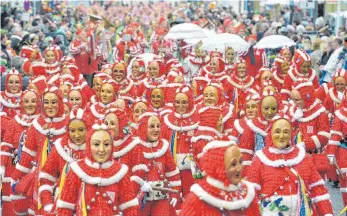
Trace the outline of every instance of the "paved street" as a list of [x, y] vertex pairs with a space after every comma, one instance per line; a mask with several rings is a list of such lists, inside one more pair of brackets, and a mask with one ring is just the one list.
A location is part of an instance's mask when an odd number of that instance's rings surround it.
[[337, 216], [342, 209], [343, 209], [343, 205], [341, 193], [340, 194], [339, 188], [332, 188], [332, 184], [329, 182], [327, 182], [326, 185], [328, 187], [330, 196], [331, 196], [332, 204], [333, 204], [334, 216]]

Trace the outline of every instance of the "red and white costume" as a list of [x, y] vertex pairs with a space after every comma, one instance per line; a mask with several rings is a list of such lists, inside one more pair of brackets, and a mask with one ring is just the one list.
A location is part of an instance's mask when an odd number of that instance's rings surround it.
[[133, 83], [134, 93], [136, 97], [141, 97], [143, 94], [144, 88], [141, 88], [141, 86], [146, 76], [145, 69], [145, 62], [140, 58], [138, 57], [133, 60], [139, 62], [140, 68], [139, 70], [143, 73], [135, 78], [133, 74], [128, 75], [128, 79], [133, 81]]
[[[227, 75], [225, 71], [225, 64], [223, 59], [219, 57], [217, 57], [219, 63], [219, 67], [217, 71], [212, 73], [210, 65], [206, 65], [203, 67], [202, 68], [200, 72], [200, 75], [214, 81], [218, 81], [222, 79], [222, 77], [226, 76]], [[208, 62], [211, 63], [211, 62], [212, 61]]]
[[16, 168], [12, 174], [12, 178], [14, 182], [19, 182], [15, 189], [16, 192], [25, 193], [28, 198], [32, 198], [31, 206], [29, 210], [29, 214], [44, 214], [43, 206], [38, 203], [39, 185], [39, 173], [45, 162], [47, 157], [54, 146], [53, 142], [65, 135], [66, 131], [67, 119], [64, 114], [64, 109], [62, 97], [57, 87], [52, 87], [45, 92], [50, 92], [56, 94], [58, 97], [58, 101], [59, 109], [56, 117], [52, 118], [49, 118], [44, 115], [33, 121], [31, 126], [27, 132], [27, 138], [22, 152], [21, 160], [17, 163]]
[[243, 60], [236, 62], [235, 69], [234, 73], [229, 77], [230, 76], [225, 76], [221, 81], [222, 85], [225, 90], [225, 94], [226, 100], [229, 103], [233, 103], [235, 107], [236, 111], [234, 112], [238, 113], [241, 109], [242, 110], [245, 103], [244, 99], [245, 99], [247, 95], [247, 91], [255, 87], [255, 82], [254, 78], [248, 75], [242, 79], [238, 78], [237, 65], [241, 63], [246, 63], [244, 62], [246, 61]]
[[190, 74], [190, 77], [194, 77], [199, 75], [200, 70], [210, 61], [210, 55], [202, 56], [201, 57], [196, 55], [195, 52], [191, 52], [185, 60], [184, 60], [186, 64], [187, 69], [186, 67], [185, 71]]
[[315, 94], [312, 83], [302, 83], [293, 88], [299, 91], [300, 95], [305, 102], [305, 108], [301, 109], [296, 106], [292, 106], [289, 110], [289, 115], [294, 119], [293, 132], [296, 137], [296, 143], [305, 142], [305, 150], [310, 153], [312, 157], [318, 171], [323, 174], [327, 171], [329, 167], [329, 163], [327, 159], [324, 161], [326, 166], [320, 166], [323, 162], [318, 163], [315, 159], [315, 154], [321, 153], [323, 149], [327, 144], [330, 137], [329, 131], [330, 127], [328, 116], [324, 107], [316, 99]]
[[[255, 188], [259, 191], [259, 199], [261, 199], [261, 205], [262, 215], [270, 216], [285, 215], [300, 215], [298, 208], [299, 208], [298, 201], [302, 196], [308, 195], [314, 207], [313, 210], [313, 216], [319, 215], [326, 216], [332, 216], [333, 214], [330, 198], [328, 191], [324, 185], [325, 183], [316, 170], [314, 164], [309, 155], [306, 154], [305, 149], [300, 146], [294, 146], [284, 149], [278, 149], [271, 143], [271, 139], [267, 139], [267, 146], [262, 150], [255, 153], [255, 157], [250, 168], [248, 178], [249, 181], [255, 184]], [[300, 190], [300, 186], [306, 189], [303, 195]], [[304, 184], [300, 184], [299, 175]]]
[[283, 57], [276, 57], [274, 60], [273, 74], [272, 72], [273, 77], [272, 82], [274, 86], [278, 90], [276, 91], [281, 92], [282, 89], [284, 84], [284, 80], [287, 75], [288, 74], [283, 74], [281, 68], [283, 63], [287, 62], [286, 61]]
[[[54, 147], [55, 147], [49, 155], [46, 161], [39, 174], [39, 181], [40, 185], [39, 190], [39, 195], [43, 206], [46, 212], [56, 213], [56, 209], [54, 207], [52, 210], [53, 204], [56, 204], [56, 200], [54, 200], [55, 195], [59, 196], [62, 189], [65, 183], [70, 184], [70, 182], [65, 182], [65, 178], [68, 172], [70, 163], [79, 159], [83, 159], [85, 156], [85, 151], [86, 147], [85, 143], [80, 145], [77, 145], [66, 135], [62, 138], [57, 139], [54, 143]], [[70, 121], [75, 119], [83, 121], [88, 128], [90, 125], [89, 119], [85, 115], [83, 109], [75, 109], [70, 112]]]
[[89, 69], [89, 63], [90, 53], [89, 55], [90, 50], [89, 46], [87, 42], [84, 42], [77, 38], [75, 40], [71, 42], [69, 46], [69, 50], [71, 54], [75, 59], [77, 67], [78, 67], [82, 74], [90, 74]]
[[[97, 163], [92, 158], [90, 147], [90, 140], [87, 140], [86, 158], [78, 161], [70, 162], [70, 170], [66, 178], [66, 183], [57, 202], [58, 215], [74, 215], [74, 211], [76, 211], [76, 215], [82, 215], [82, 211], [86, 211], [87, 215], [117, 215], [121, 213], [126, 216], [134, 216], [138, 215], [138, 207], [139, 203], [135, 192], [130, 180], [130, 169], [125, 165], [114, 161], [112, 156], [110, 156], [109, 160], [103, 163]], [[93, 129], [89, 131], [90, 135], [89, 138], [96, 130], [106, 130], [106, 125], [93, 125]]]
[[[131, 180], [136, 183], [136, 188], [138, 189], [144, 185], [149, 184], [151, 187], [156, 186], [174, 189], [180, 191], [181, 188], [180, 173], [173, 158], [169, 148], [169, 143], [164, 139], [160, 139], [155, 142], [148, 142], [147, 140], [148, 120], [150, 116], [157, 115], [154, 113], [144, 112], [139, 118], [140, 123], [138, 131], [138, 137], [135, 138], [138, 144], [135, 150], [135, 165], [132, 169], [132, 175]], [[170, 203], [174, 202], [176, 204], [179, 199], [179, 194], [164, 194], [159, 191], [153, 189], [152, 191], [145, 194], [146, 203], [145, 203], [140, 215], [172, 215], [174, 210], [171, 206]]]
[[[347, 132], [347, 100], [345, 95], [342, 100], [341, 105], [339, 109], [335, 111], [333, 124], [331, 130], [330, 129], [331, 138], [328, 143], [326, 150], [326, 152], [331, 161], [335, 160], [340, 169], [341, 173], [338, 171], [336, 171], [339, 176], [340, 184], [341, 186], [340, 191], [342, 195], [344, 206], [347, 206], [347, 173], [347, 149], [345, 139]], [[346, 91], [343, 93], [346, 94]], [[343, 174], [344, 180], [342, 177]]]
[[122, 96], [122, 98], [128, 101], [133, 101], [136, 97], [135, 93], [134, 82], [130, 79], [127, 78], [127, 65], [123, 62], [125, 61], [116, 61], [113, 65], [113, 67], [118, 64], [122, 64], [124, 67], [124, 71], [125, 75], [124, 79], [118, 82], [114, 79], [113, 80], [116, 87], [117, 94], [120, 96]]
[[166, 135], [165, 139], [169, 141], [171, 148], [176, 150], [173, 154], [175, 157], [176, 165], [180, 171], [182, 186], [183, 198], [189, 193], [190, 186], [194, 183], [194, 180], [191, 171], [191, 154], [192, 146], [191, 139], [193, 136], [195, 131], [198, 127], [199, 123], [199, 117], [197, 113], [194, 105], [194, 101], [191, 89], [187, 86], [183, 86], [176, 91], [176, 93], [183, 93], [188, 96], [189, 108], [186, 113], [180, 114], [174, 111], [164, 117], [165, 131]]
[[192, 186], [191, 191], [186, 198], [179, 216], [196, 216], [225, 215], [260, 216], [260, 209], [258, 204], [254, 187], [251, 183], [244, 180], [241, 180], [238, 185], [231, 184], [226, 177], [224, 161], [224, 154], [227, 148], [234, 143], [230, 141], [211, 141], [204, 147], [203, 152], [204, 153], [201, 159], [203, 169], [206, 173], [207, 177]]
[[317, 89], [316, 90], [316, 95], [317, 99], [318, 99], [323, 103], [326, 97], [329, 93], [329, 89], [333, 86], [332, 85], [331, 83], [324, 83]]
[[[22, 100], [20, 113], [16, 115], [13, 119], [2, 123], [3, 129], [6, 125], [6, 129], [0, 145], [1, 161], [1, 168], [5, 173], [2, 180], [2, 215], [16, 215], [15, 212], [19, 214], [27, 213], [28, 207], [28, 200], [24, 196], [18, 195], [11, 195], [11, 175], [15, 169], [15, 164], [19, 162], [20, 156], [28, 150], [23, 146], [25, 141], [28, 128], [32, 125], [33, 120], [37, 119], [39, 117], [40, 109], [40, 101], [39, 96], [36, 97], [37, 105], [35, 113], [36, 114], [30, 115], [25, 114], [25, 110], [23, 108], [23, 101]], [[22, 93], [21, 98], [27, 93], [31, 90]], [[13, 206], [11, 202], [13, 202]]]
[[60, 59], [62, 56], [62, 52], [60, 48], [61, 47], [56, 46], [52, 47], [53, 46], [50, 46], [46, 48], [44, 52], [44, 57], [48, 51], [50, 51], [54, 52], [55, 56], [55, 62], [51, 63], [49, 63], [46, 61], [44, 61], [46, 71], [48, 76], [53, 76], [55, 74], [60, 73]]
[[284, 80], [284, 85], [281, 91], [282, 97], [283, 100], [287, 100], [290, 96], [290, 93], [294, 86], [298, 85], [298, 83], [307, 82], [312, 82], [314, 87], [314, 89], [318, 89], [319, 85], [316, 73], [313, 69], [309, 69], [308, 73], [307, 74], [303, 74], [299, 71], [301, 67], [304, 62], [311, 61], [311, 57], [303, 50], [299, 49], [295, 52], [293, 59], [294, 65], [290, 68], [286, 77]]
[[[17, 114], [19, 113], [20, 107], [20, 98], [22, 90], [22, 75], [17, 71], [13, 69], [6, 75], [5, 82], [5, 91], [1, 91], [0, 94], [0, 109], [1, 111], [6, 113], [8, 118], [12, 118]], [[9, 84], [9, 79], [11, 75], [18, 76], [19, 78], [19, 91], [16, 93], [10, 93]]]

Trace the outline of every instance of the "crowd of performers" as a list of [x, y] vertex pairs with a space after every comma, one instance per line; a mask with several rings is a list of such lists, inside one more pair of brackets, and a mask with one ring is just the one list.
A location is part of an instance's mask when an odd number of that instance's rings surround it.
[[[332, 204], [325, 183], [326, 178], [340, 181], [343, 203], [347, 206], [347, 146], [345, 140], [347, 129], [347, 72], [343, 69], [338, 69], [331, 83], [319, 86], [316, 73], [311, 67], [311, 58], [305, 51], [298, 49], [293, 53], [285, 46], [269, 68], [264, 66], [255, 72], [242, 57], [234, 61], [234, 52], [230, 47], [225, 54], [217, 52], [205, 53], [196, 48], [184, 58], [185, 65], [170, 55], [159, 55], [149, 62], [135, 56], [131, 65], [131, 75], [127, 71], [127, 64], [121, 51], [113, 64], [106, 64], [94, 75], [92, 89], [81, 74], [79, 68], [83, 68], [85, 51], [82, 31], [79, 38], [69, 46], [72, 56], [63, 56], [58, 47], [47, 47], [42, 56], [35, 46], [23, 46], [20, 55], [26, 58], [22, 70], [31, 77], [27, 90], [22, 91], [22, 75], [13, 68], [6, 76], [6, 90], [1, 93], [1, 137], [2, 215], [149, 215], [167, 216], [172, 215], [204, 215], [291, 216], [296, 215], [333, 216]], [[98, 63], [96, 58], [91, 63]], [[189, 76], [184, 72], [191, 71]]]

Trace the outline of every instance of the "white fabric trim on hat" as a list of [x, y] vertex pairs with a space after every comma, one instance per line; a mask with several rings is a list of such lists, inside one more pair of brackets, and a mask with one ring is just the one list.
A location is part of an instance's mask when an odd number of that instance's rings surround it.
[[212, 141], [208, 143], [207, 143], [203, 149], [202, 155], [203, 154], [204, 154], [208, 151], [212, 149], [221, 148], [229, 147], [233, 145], [235, 145], [237, 144], [233, 141], [227, 141], [215, 140], [213, 141]]
[[300, 84], [294, 87], [294, 89], [299, 90], [300, 88], [313, 86], [312, 82], [303, 82], [305, 83], [300, 83]]
[[1, 94], [0, 95], [0, 103], [4, 105], [6, 107], [12, 108], [15, 109], [20, 107], [20, 104], [18, 103], [13, 103], [8, 101], [3, 98]]
[[337, 97], [336, 96], [334, 93], [334, 89], [332, 88], [329, 89], [329, 94], [331, 98], [335, 103], [340, 104], [341, 102], [341, 100]]
[[300, 55], [304, 60], [305, 61], [310, 61], [311, 59], [308, 54], [303, 52], [299, 49], [297, 49], [296, 52], [300, 54]]
[[137, 118], [140, 120], [145, 117], [157, 116], [158, 118], [158, 114], [154, 112], [146, 112], [142, 114]]

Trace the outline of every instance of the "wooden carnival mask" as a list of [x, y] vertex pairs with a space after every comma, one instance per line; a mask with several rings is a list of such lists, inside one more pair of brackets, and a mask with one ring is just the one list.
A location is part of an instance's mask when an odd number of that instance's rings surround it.
[[236, 146], [231, 146], [225, 151], [224, 156], [224, 163], [226, 171], [226, 176], [230, 183], [234, 185], [236, 185], [241, 181], [242, 177], [242, 167], [243, 169], [242, 163], [243, 159], [242, 158], [242, 154], [238, 147]]
[[291, 145], [291, 139], [292, 129], [291, 125], [287, 120], [283, 119], [278, 119], [280, 120], [275, 121], [271, 129], [271, 135], [273, 143], [276, 147], [280, 149], [284, 149], [290, 147]]
[[77, 145], [81, 145], [85, 143], [86, 139], [87, 129], [85, 123], [82, 121], [77, 119], [73, 119], [69, 124], [69, 135], [73, 143]]
[[112, 152], [112, 148], [113, 142], [111, 136], [107, 131], [103, 130], [98, 130], [93, 133], [91, 137], [90, 144], [92, 159], [99, 163], [103, 163], [108, 161], [111, 156]]
[[159, 140], [161, 129], [161, 124], [159, 118], [156, 116], [151, 116], [148, 120], [147, 138], [149, 142], [155, 142]]
[[157, 89], [153, 89], [151, 95], [151, 101], [154, 108], [161, 108], [164, 104], [164, 93], [162, 89], [161, 89], [155, 88]]
[[204, 89], [203, 93], [204, 97], [204, 104], [207, 106], [212, 106], [217, 104], [219, 99], [218, 92], [217, 88], [213, 86], [208, 86]]

